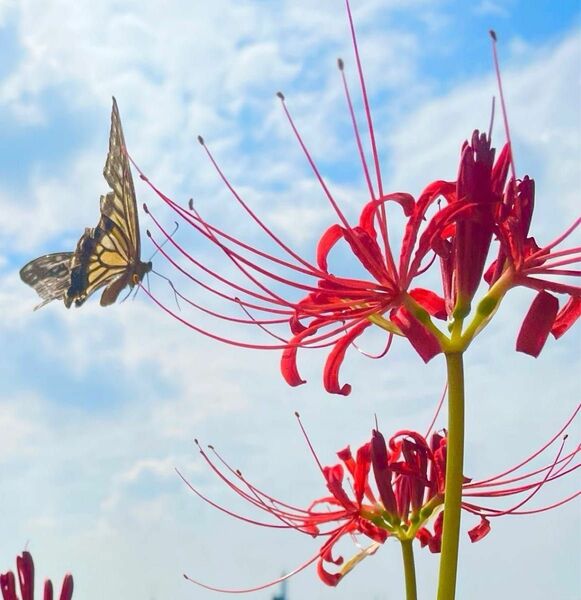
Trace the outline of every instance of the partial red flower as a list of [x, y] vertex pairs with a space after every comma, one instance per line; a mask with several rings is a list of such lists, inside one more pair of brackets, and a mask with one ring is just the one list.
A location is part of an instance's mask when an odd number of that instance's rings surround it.
[[[579, 227], [581, 219], [577, 219], [560, 237], [544, 247], [539, 247], [534, 237], [528, 236], [533, 213], [535, 185], [533, 180], [526, 176], [520, 181], [510, 180], [496, 218], [500, 246], [497, 258], [487, 271], [487, 280], [491, 286], [503, 278], [510, 282], [510, 286], [526, 286], [538, 292], [522, 324], [517, 343], [517, 350], [537, 357], [541, 351], [550, 332], [557, 339], [572, 326], [581, 314], [581, 286], [572, 283], [570, 279], [581, 276], [581, 269], [571, 268], [581, 263], [581, 245], [559, 250], [555, 249]], [[562, 307], [556, 294], [566, 295], [567, 299]]]
[[[240, 515], [215, 503], [180, 475], [195, 494], [228, 515], [255, 525], [280, 529], [290, 529], [325, 540], [317, 553], [287, 576], [288, 577], [316, 562], [318, 576], [327, 585], [334, 586], [362, 560], [371, 555], [390, 537], [403, 541], [416, 539], [434, 553], [440, 552], [445, 488], [446, 434], [433, 433], [428, 442], [421, 434], [408, 430], [399, 431], [388, 440], [377, 430], [373, 430], [371, 438], [353, 453], [348, 446], [336, 454], [341, 462], [328, 466], [321, 465], [306, 434], [306, 440], [325, 482], [327, 492], [303, 508], [276, 499], [250, 483], [239, 470], [234, 469], [210, 446], [210, 454], [200, 447], [200, 453], [209, 466], [232, 491], [268, 517], [265, 521]], [[468, 532], [471, 541], [478, 541], [489, 533], [492, 519], [504, 515], [526, 515], [554, 508], [577, 497], [580, 491], [549, 506], [526, 510], [522, 509], [545, 485], [574, 471], [581, 465], [577, 462], [578, 446], [567, 454], [563, 453], [564, 439], [554, 459], [547, 465], [523, 474], [522, 469], [556, 442], [579, 412], [579, 406], [562, 429], [538, 451], [517, 465], [497, 475], [476, 481], [464, 479], [462, 508], [480, 519]], [[346, 560], [336, 552], [336, 546], [345, 536], [362, 538], [368, 541], [352, 558]], [[231, 590], [208, 585], [186, 576], [188, 580], [207, 588], [224, 592], [254, 591], [278, 583], [280, 579], [245, 590]], [[517, 496], [516, 504], [505, 508], [489, 507], [488, 501]]]
[[[8, 571], [4, 574], [0, 574], [0, 588], [3, 600], [34, 600], [34, 588], [35, 582], [34, 563], [31, 555], [28, 551], [24, 551], [16, 559], [16, 567], [20, 595], [18, 594], [15, 575], [12, 571]], [[60, 594], [57, 600], [71, 600], [73, 595], [73, 578], [71, 574], [66, 574], [63, 581]], [[48, 578], [44, 583], [43, 592], [43, 600], [53, 600], [53, 584]]]
[[510, 162], [510, 148], [506, 143], [495, 163], [495, 150], [488, 135], [475, 130], [470, 142], [465, 141], [462, 148], [458, 178], [451, 192], [443, 194], [450, 204], [461, 202], [467, 204], [469, 208], [456, 215], [448, 230], [449, 239], [434, 247], [440, 255], [444, 285], [449, 313], [461, 318], [469, 314], [472, 299], [480, 284], [495, 230], [494, 218], [502, 198]]
[[[267, 343], [246, 342], [231, 333], [196, 324], [145, 290], [163, 310], [194, 330], [215, 339], [243, 347], [282, 350], [281, 373], [292, 387], [304, 383], [297, 364], [297, 350], [305, 348], [330, 348], [324, 369], [323, 382], [327, 392], [347, 395], [352, 387], [339, 381], [339, 371], [347, 351], [368, 328], [374, 325], [385, 331], [384, 355], [390, 347], [393, 335], [405, 336], [425, 362], [442, 351], [437, 329], [429, 326], [429, 317], [447, 319], [444, 299], [435, 292], [418, 287], [415, 281], [433, 262], [432, 246], [441, 238], [450, 221], [477, 203], [473, 198], [462, 198], [438, 211], [434, 217], [428, 218], [439, 196], [451, 192], [455, 185], [442, 180], [426, 187], [417, 200], [408, 193], [388, 193], [384, 191], [375, 134], [355, 36], [353, 29], [354, 48], [370, 143], [371, 166], [368, 164], [341, 60], [339, 66], [354, 133], [354, 145], [359, 155], [367, 188], [367, 198], [361, 207], [358, 221], [354, 223], [342, 210], [320, 172], [291, 115], [283, 95], [279, 93], [283, 111], [335, 217], [335, 221], [320, 235], [314, 260], [303, 257], [279, 237], [250, 207], [223, 172], [203, 139], [199, 139], [216, 171], [232, 195], [234, 200], [266, 236], [264, 249], [242, 240], [203, 218], [193, 204], [185, 208], [167, 197], [140, 171], [141, 176], [168, 206], [195, 231], [201, 241], [205, 240], [226, 257], [230, 272], [218, 271], [182, 247], [147, 209], [160, 233], [178, 253], [179, 261], [149, 234], [161, 254], [184, 276], [208, 293], [209, 298], [230, 304], [235, 312], [226, 312], [195, 301], [176, 290], [177, 298], [204, 314], [228, 325], [249, 325], [260, 328], [267, 337]], [[333, 253], [340, 256], [339, 266], [333, 266]], [[393, 204], [397, 214], [387, 216]], [[392, 240], [402, 238], [398, 248]]]

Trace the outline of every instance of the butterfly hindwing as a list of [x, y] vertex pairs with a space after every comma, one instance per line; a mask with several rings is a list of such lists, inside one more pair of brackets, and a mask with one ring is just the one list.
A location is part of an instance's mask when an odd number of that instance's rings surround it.
[[46, 255], [39, 257], [28, 263], [20, 270], [20, 276], [22, 281], [34, 288], [35, 290], [44, 301], [36, 306], [35, 310], [56, 299], [65, 299], [70, 283], [71, 264], [74, 254], [73, 252], [61, 252]]

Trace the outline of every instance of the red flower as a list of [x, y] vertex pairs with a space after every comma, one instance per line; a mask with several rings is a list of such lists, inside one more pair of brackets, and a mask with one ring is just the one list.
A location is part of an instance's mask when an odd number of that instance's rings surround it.
[[[9, 571], [0, 575], [0, 588], [3, 600], [34, 600], [34, 565], [32, 557], [29, 552], [25, 551], [16, 558], [18, 579], [20, 590], [20, 599], [17, 593], [15, 576], [13, 572]], [[73, 593], [73, 578], [71, 574], [66, 574], [64, 578], [60, 593], [59, 600], [71, 600]], [[44, 583], [43, 600], [53, 600], [53, 589], [52, 582], [47, 579]]]
[[[324, 370], [323, 382], [328, 392], [346, 395], [351, 389], [349, 384], [339, 384], [339, 370], [348, 349], [367, 328], [375, 324], [385, 330], [387, 352], [394, 334], [407, 337], [423, 360], [427, 361], [442, 351], [438, 330], [431, 325], [430, 316], [446, 319], [444, 300], [432, 291], [412, 287], [413, 280], [428, 268], [433, 244], [442, 237], [444, 229], [455, 216], [470, 208], [476, 201], [462, 198], [441, 210], [429, 221], [426, 214], [440, 195], [451, 192], [453, 185], [443, 181], [430, 184], [416, 201], [409, 193], [384, 193], [372, 119], [360, 64], [356, 39], [353, 31], [353, 42], [370, 139], [373, 170], [367, 163], [341, 61], [339, 65], [349, 111], [352, 119], [354, 136], [368, 190], [368, 199], [363, 206], [357, 224], [351, 223], [338, 204], [311, 156], [289, 112], [283, 94], [279, 95], [285, 115], [338, 221], [320, 235], [314, 262], [301, 256], [280, 239], [254, 212], [226, 177], [201, 137], [199, 139], [215, 169], [237, 203], [266, 236], [266, 241], [279, 251], [260, 249], [226, 232], [203, 218], [190, 202], [189, 210], [174, 202], [155, 187], [140, 170], [141, 176], [168, 206], [172, 208], [199, 235], [225, 256], [235, 273], [226, 275], [211, 268], [189, 253], [173, 239], [146, 207], [160, 232], [189, 264], [188, 269], [184, 267], [154, 240], [154, 244], [177, 270], [217, 299], [233, 305], [237, 315], [200, 305], [176, 290], [177, 297], [206, 315], [231, 323], [256, 326], [276, 341], [266, 344], [248, 342], [201, 327], [176, 312], [145, 290], [167, 313], [198, 332], [221, 341], [244, 347], [282, 350], [281, 369], [283, 377], [292, 387], [304, 383], [296, 364], [298, 348], [331, 348]], [[340, 242], [353, 259], [341, 263], [341, 272], [332, 272], [328, 265], [328, 257]], [[396, 203], [402, 208], [404, 225], [395, 231], [388, 226], [387, 206]], [[391, 237], [403, 237], [399, 251], [390, 242]], [[286, 325], [284, 333], [275, 328]]]
[[[371, 440], [359, 447], [354, 456], [349, 446], [337, 453], [341, 462], [328, 466], [322, 466], [306, 434], [305, 438], [324, 480], [327, 492], [304, 509], [276, 499], [251, 484], [239, 470], [234, 469], [210, 446], [214, 458], [200, 447], [200, 453], [209, 466], [228, 487], [255, 508], [265, 513], [272, 520], [264, 521], [240, 515], [211, 501], [181, 475], [182, 479], [196, 495], [228, 515], [255, 525], [280, 529], [291, 529], [325, 540], [317, 553], [287, 576], [247, 590], [232, 590], [210, 586], [185, 576], [189, 580], [203, 587], [223, 592], [255, 591], [275, 584], [316, 562], [318, 576], [327, 585], [334, 586], [362, 560], [371, 555], [391, 536], [403, 542], [415, 539], [435, 553], [440, 552], [445, 489], [446, 435], [432, 434], [429, 444], [423, 435], [407, 430], [399, 431], [387, 441], [379, 431], [373, 430]], [[480, 518], [479, 522], [467, 533], [474, 543], [486, 536], [490, 530], [490, 522], [498, 516], [532, 514], [556, 507], [577, 497], [581, 491], [549, 506], [526, 510], [522, 509], [546, 484], [574, 471], [581, 465], [576, 462], [579, 446], [563, 456], [564, 439], [554, 459], [547, 465], [523, 474], [516, 474], [557, 441], [579, 412], [581, 404], [558, 433], [534, 454], [515, 466], [497, 475], [476, 481], [464, 479], [462, 509]], [[334, 553], [336, 545], [346, 536], [360, 536], [371, 541], [348, 560]], [[482, 504], [483, 499], [495, 500], [513, 496], [520, 498], [513, 506], [501, 509]]]
[[498, 206], [501, 201], [510, 162], [510, 152], [508, 143], [504, 146], [498, 159], [494, 162], [495, 151], [488, 136], [476, 130], [472, 136], [471, 142], [466, 141], [462, 148], [458, 179], [452, 192], [444, 195], [449, 203], [454, 204], [461, 202], [468, 205], [467, 209], [455, 217], [449, 228], [450, 240], [435, 248], [440, 254], [444, 284], [449, 313], [453, 310], [455, 317], [463, 318], [469, 314], [473, 297], [481, 281], [495, 228], [494, 217]]
[[[517, 350], [537, 357], [550, 333], [557, 339], [572, 326], [581, 314], [581, 286], [552, 279], [556, 277], [579, 277], [581, 270], [569, 268], [581, 262], [581, 246], [554, 251], [581, 223], [581, 219], [577, 219], [571, 227], [555, 240], [543, 248], [539, 247], [534, 238], [528, 235], [534, 208], [534, 181], [526, 176], [522, 180], [509, 182], [497, 215], [497, 230], [500, 246], [497, 258], [488, 270], [486, 279], [492, 285], [504, 277], [511, 286], [526, 286], [538, 292], [521, 327], [517, 342]], [[561, 309], [554, 293], [569, 295], [568, 300]]]

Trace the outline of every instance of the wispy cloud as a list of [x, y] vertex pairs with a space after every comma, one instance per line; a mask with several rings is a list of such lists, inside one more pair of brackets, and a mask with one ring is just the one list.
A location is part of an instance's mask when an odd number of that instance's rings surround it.
[[[84, 227], [96, 224], [99, 195], [106, 190], [101, 170], [105, 154], [110, 95], [118, 96], [131, 153], [164, 190], [183, 203], [192, 195], [203, 214], [223, 218], [252, 242], [256, 232], [241, 218], [194, 140], [202, 132], [245, 197], [296, 245], [312, 253], [312, 241], [329, 220], [330, 212], [283, 118], [274, 91], [282, 89], [336, 196], [353, 215], [365, 198], [334, 58], [344, 56], [350, 81], [356, 84], [344, 17], [336, 2], [234, 3], [223, 0], [203, 5], [146, 1], [120, 9], [115, 2], [63, 4], [28, 1], [0, 7], [0, 22], [17, 29], [22, 55], [2, 82], [0, 101], [4, 113], [33, 129], [57, 107], [59, 114], [78, 114], [92, 135], [67, 157], [55, 156], [48, 144], [42, 158], [31, 162], [22, 152], [23, 175], [14, 185], [0, 184], [0, 237], [4, 264], [0, 272], [0, 335], [6, 340], [0, 364], [0, 426], [3, 512], [12, 516], [0, 540], [1, 568], [28, 539], [43, 572], [71, 569], [77, 578], [79, 598], [101, 600], [105, 579], [114, 597], [134, 599], [210, 597], [181, 581], [182, 571], [228, 585], [257, 583], [295, 565], [315, 549], [307, 540], [258, 532], [227, 521], [193, 496], [173, 474], [175, 465], [220, 503], [231, 499], [198, 459], [192, 437], [215, 444], [257, 484], [290, 501], [307, 503], [324, 488], [291, 415], [299, 408], [324, 462], [334, 461], [334, 450], [367, 437], [375, 412], [386, 429], [427, 425], [442, 384], [440, 364], [429, 365], [418, 378], [419, 360], [402, 347], [378, 365], [355, 355], [343, 374], [358, 390], [350, 400], [325, 397], [320, 389], [321, 357], [314, 353], [301, 359], [309, 385], [292, 391], [279, 380], [277, 354], [247, 353], [197, 337], [156, 311], [143, 297], [103, 310], [94, 299], [78, 310], [53, 305], [33, 314], [34, 294], [17, 279], [21, 262], [43, 252], [72, 249]], [[460, 145], [475, 127], [487, 127], [494, 81], [490, 71], [435, 90], [425, 66], [429, 49], [452, 18], [440, 2], [372, 2], [356, 6], [363, 56], [389, 187], [415, 192], [434, 177], [454, 177]], [[469, 474], [516, 461], [512, 448], [533, 449], [555, 430], [576, 400], [578, 362], [572, 342], [550, 346], [540, 362], [510, 353], [500, 365], [494, 354], [500, 347], [511, 348], [516, 331], [511, 303], [498, 314], [500, 329], [483, 334], [481, 350], [470, 355]], [[506, 60], [504, 75], [518, 168], [538, 178], [539, 220], [535, 226], [548, 236], [561, 229], [575, 212], [580, 144], [578, 102], [579, 42], [577, 30]], [[557, 527], [552, 516], [539, 516], [534, 530], [519, 522], [498, 525], [488, 540], [466, 550], [466, 573], [474, 573], [502, 547], [515, 572], [543, 559], [530, 584], [508, 575], [501, 583], [466, 577], [462, 583], [466, 598], [489, 598], [518, 584], [530, 599], [551, 593], [565, 597], [575, 571], [562, 557], [564, 547], [576, 551], [575, 527], [560, 528], [559, 548], [539, 549], [532, 559], [521, 552]], [[385, 580], [400, 581], [395, 548], [385, 547], [387, 556], [376, 557], [333, 592], [333, 598], [386, 597]], [[305, 574], [290, 586], [294, 597], [328, 597], [313, 576]], [[425, 590], [436, 575], [432, 558], [420, 556]], [[139, 197], [166, 216], [139, 181]], [[557, 518], [573, 523], [579, 516], [566, 508]], [[498, 146], [505, 137], [498, 125], [494, 133]], [[152, 277], [156, 291], [168, 285]], [[518, 311], [530, 298], [517, 297]], [[155, 268], [166, 269], [158, 255]]]

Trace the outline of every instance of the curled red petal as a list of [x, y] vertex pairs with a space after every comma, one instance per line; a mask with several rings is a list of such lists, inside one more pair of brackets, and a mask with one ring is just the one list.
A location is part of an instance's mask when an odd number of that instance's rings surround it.
[[440, 344], [436, 337], [430, 332], [404, 307], [402, 307], [392, 312], [391, 319], [400, 329], [407, 338], [415, 350], [426, 363], [442, 351]]
[[344, 236], [354, 254], [359, 260], [364, 268], [378, 281], [383, 284], [389, 284], [389, 277], [385, 265], [383, 254], [374, 236], [361, 227], [357, 226], [349, 231], [344, 231]]
[[280, 363], [281, 374], [285, 380], [290, 386], [295, 387], [304, 383], [307, 381], [302, 379], [298, 371], [296, 360], [297, 351], [300, 346], [303, 339], [308, 336], [313, 335], [318, 331], [322, 321], [320, 319], [314, 321], [311, 325], [295, 335], [290, 341], [283, 351]]
[[581, 296], [574, 297], [571, 297], [565, 305], [559, 312], [551, 329], [552, 335], [557, 339], [561, 337], [581, 316]]
[[482, 516], [480, 523], [468, 531], [469, 537], [472, 543], [479, 541], [483, 538], [490, 532], [491, 528], [489, 520]]
[[342, 485], [343, 477], [343, 468], [340, 464], [332, 466], [325, 466], [323, 469], [323, 473], [326, 480], [327, 486], [330, 492], [341, 505], [347, 510], [354, 510], [356, 507], [349, 498]]
[[443, 320], [447, 318], [446, 304], [444, 299], [430, 290], [422, 288], [414, 288], [407, 293], [427, 311], [430, 315]]
[[434, 525], [434, 533], [429, 541], [428, 545], [430, 552], [435, 553], [439, 553], [441, 550], [441, 546], [443, 526], [443, 519], [444, 513], [440, 512], [436, 518]]
[[331, 573], [325, 569], [322, 558], [317, 564], [317, 573], [322, 582], [327, 585], [333, 587], [337, 586], [342, 577], [341, 573]]
[[354, 326], [349, 330], [335, 344], [326, 361], [323, 377], [324, 386], [327, 392], [343, 395], [347, 395], [351, 392], [351, 387], [348, 383], [340, 387], [338, 378], [340, 368], [345, 356], [346, 351], [349, 346], [365, 329], [371, 325], [371, 321], [364, 321]]
[[424, 189], [415, 206], [413, 214], [409, 219], [406, 225], [405, 231], [401, 246], [400, 261], [400, 266], [399, 271], [401, 275], [408, 272], [409, 265], [418, 234], [426, 212], [430, 205], [439, 197], [452, 198], [455, 193], [455, 183], [439, 180], [431, 183]]
[[388, 531], [382, 528], [378, 527], [366, 519], [361, 518], [358, 522], [358, 527], [361, 532], [374, 541], [382, 544], [385, 542], [389, 534]]
[[402, 206], [405, 215], [409, 217], [413, 214], [415, 203], [414, 197], [407, 193], [398, 192], [386, 195], [378, 199], [370, 201], [365, 205], [360, 214], [359, 226], [375, 237], [375, 233], [374, 220], [379, 208], [388, 201], [394, 201], [398, 203]]
[[325, 231], [319, 240], [316, 252], [317, 263], [320, 269], [326, 272], [327, 270], [327, 257], [330, 251], [339, 239], [340, 239], [344, 236], [343, 229], [339, 224], [334, 224]]
[[536, 357], [539, 355], [550, 333], [558, 313], [559, 307], [558, 299], [554, 296], [543, 290], [537, 294], [531, 305], [527, 314], [524, 319], [517, 339], [516, 350], [530, 355]]

